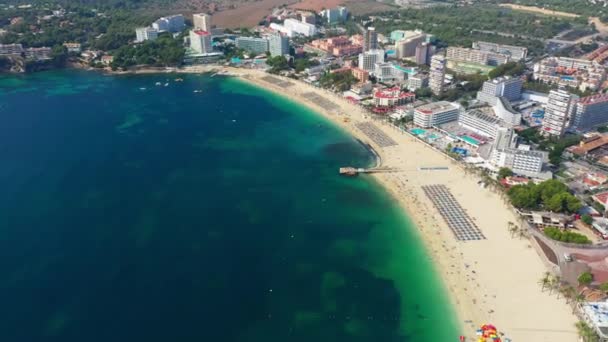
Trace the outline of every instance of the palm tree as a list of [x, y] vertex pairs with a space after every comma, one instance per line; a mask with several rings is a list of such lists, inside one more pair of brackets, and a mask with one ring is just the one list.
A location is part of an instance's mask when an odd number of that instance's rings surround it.
[[572, 286], [568, 285], [563, 290], [563, 295], [566, 299], [568, 305], [572, 299], [574, 296], [576, 291]]
[[581, 337], [584, 342], [598, 342], [599, 338], [592, 327], [590, 327], [587, 323], [583, 321], [580, 321], [575, 324], [576, 328], [580, 338]]
[[513, 237], [515, 232], [517, 229], [517, 228], [513, 222], [509, 221], [508, 224], [508, 231], [510, 232], [511, 236], [512, 237]]
[[575, 312], [579, 304], [583, 303], [585, 301], [585, 297], [583, 294], [579, 293], [572, 299], [574, 299], [572, 303], [574, 304], [573, 307], [573, 313]]
[[551, 284], [553, 289], [556, 290], [558, 299], [561, 292], [561, 277], [556, 275], [554, 276], [553, 276], [551, 280]]
[[525, 229], [519, 229], [518, 232], [518, 236], [520, 239], [524, 237], [527, 237], [527, 233]]
[[545, 287], [549, 287], [550, 283], [550, 274], [549, 272], [545, 272], [544, 276], [539, 280], [539, 284], [543, 285], [542, 286], [541, 292], [542, 291], [544, 292]]

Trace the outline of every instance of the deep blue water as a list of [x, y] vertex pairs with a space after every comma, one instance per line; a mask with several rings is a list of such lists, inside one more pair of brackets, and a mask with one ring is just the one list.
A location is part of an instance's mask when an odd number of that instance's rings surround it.
[[456, 341], [457, 335], [451, 308], [411, 224], [382, 189], [369, 178], [340, 178], [336, 169], [346, 165], [364, 166], [373, 163], [372, 156], [362, 145], [310, 111], [290, 101], [235, 80], [192, 75], [179, 82], [166, 75], [112, 77], [94, 73], [69, 71], [0, 77], [0, 341], [14, 342], [59, 341], [432, 341]]

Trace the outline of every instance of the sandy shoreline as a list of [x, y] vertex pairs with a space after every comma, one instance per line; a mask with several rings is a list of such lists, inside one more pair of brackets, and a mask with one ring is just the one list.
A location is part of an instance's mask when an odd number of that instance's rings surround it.
[[[382, 165], [397, 168], [402, 171], [395, 173], [374, 174], [374, 176], [400, 204], [416, 227], [448, 292], [462, 330], [468, 341], [475, 341], [475, 329], [486, 322], [494, 324], [515, 342], [527, 341], [573, 342], [579, 340], [574, 325], [576, 320], [565, 300], [541, 291], [538, 281], [547, 269], [529, 241], [512, 238], [507, 230], [508, 222], [518, 222], [516, 217], [499, 196], [489, 190], [480, 188], [474, 176], [465, 174], [463, 169], [443, 154], [386, 124], [374, 123], [380, 130], [397, 142], [396, 146], [380, 147], [354, 126], [358, 123], [371, 121], [363, 110], [334, 94], [294, 80], [282, 79], [293, 84], [284, 89], [261, 79], [269, 74], [257, 70], [228, 68], [217, 66], [194, 66], [177, 69], [170, 69], [163, 72], [198, 73], [223, 71], [240, 76], [245, 81], [287, 97], [314, 110], [336, 124], [351, 135], [372, 147], [378, 155]], [[487, 239], [479, 241], [458, 242], [422, 190], [421, 185], [440, 184], [447, 186], [460, 204], [474, 220]], [[334, 103], [339, 109], [331, 112], [303, 97], [304, 93], [313, 93]], [[450, 171], [418, 171], [421, 166], [448, 166]], [[163, 71], [152, 69], [136, 73], [158, 73]]]

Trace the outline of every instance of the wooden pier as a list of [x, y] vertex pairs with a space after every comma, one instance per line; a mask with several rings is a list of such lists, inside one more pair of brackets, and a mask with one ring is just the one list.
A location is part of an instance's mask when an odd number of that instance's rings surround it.
[[389, 172], [396, 172], [397, 170], [395, 169], [386, 167], [372, 168], [367, 169], [363, 168], [346, 167], [342, 167], [338, 170], [340, 175], [351, 176], [355, 176], [361, 173], [368, 173]]

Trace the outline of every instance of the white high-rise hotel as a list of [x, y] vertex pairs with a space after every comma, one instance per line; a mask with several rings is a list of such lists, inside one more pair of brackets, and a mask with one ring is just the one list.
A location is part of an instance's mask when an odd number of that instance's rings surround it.
[[204, 13], [199, 13], [197, 14], [193, 14], [193, 25], [195, 30], [202, 30], [210, 33], [212, 24], [211, 23], [211, 15]]
[[372, 49], [374, 50], [369, 50], [364, 52], [360, 54], [358, 62], [359, 68], [367, 71], [371, 73], [375, 72], [375, 63], [384, 63], [384, 50], [376, 49]]
[[567, 127], [568, 120], [573, 116], [575, 108], [577, 96], [571, 94], [564, 89], [550, 91], [547, 106], [546, 104], [545, 115], [543, 120], [541, 132], [546, 135], [552, 135], [560, 137], [564, 134]]
[[431, 58], [430, 73], [430, 78], [429, 85], [433, 94], [440, 96], [443, 92], [444, 83], [446, 66], [446, 60], [444, 56], [440, 55], [435, 55]]

